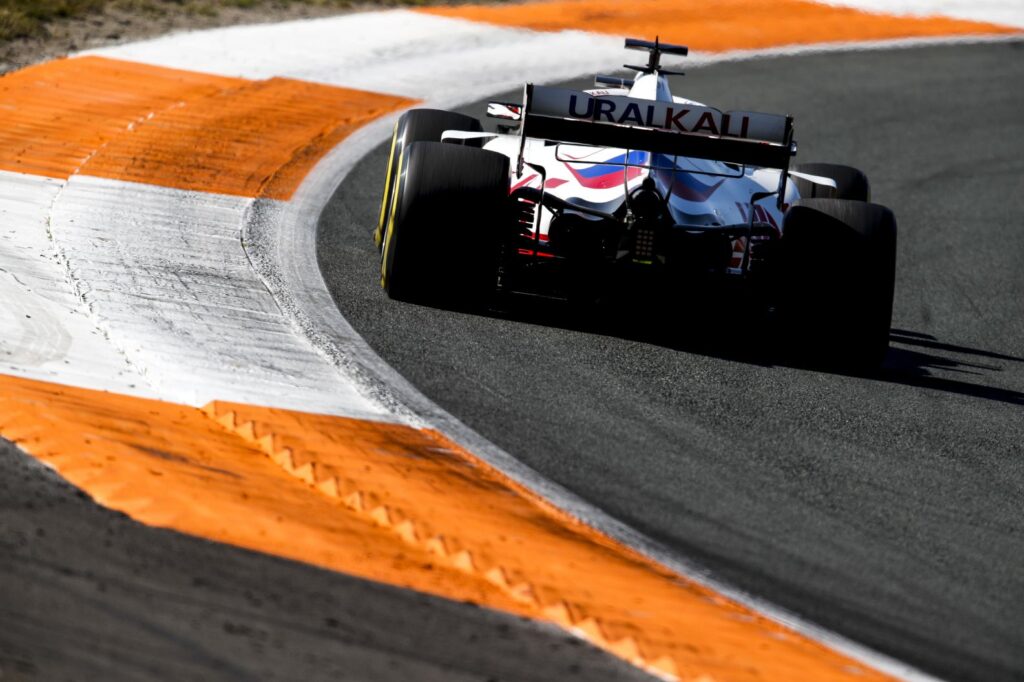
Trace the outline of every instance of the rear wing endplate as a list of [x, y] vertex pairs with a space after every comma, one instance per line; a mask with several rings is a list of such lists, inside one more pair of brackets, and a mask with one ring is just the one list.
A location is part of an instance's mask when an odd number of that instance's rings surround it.
[[713, 108], [681, 103], [637, 99], [623, 96], [593, 96], [573, 90], [526, 84], [522, 111], [520, 169], [527, 137], [561, 142], [631, 149], [787, 170], [797, 147], [793, 139], [793, 119], [789, 116], [742, 111], [723, 112]]

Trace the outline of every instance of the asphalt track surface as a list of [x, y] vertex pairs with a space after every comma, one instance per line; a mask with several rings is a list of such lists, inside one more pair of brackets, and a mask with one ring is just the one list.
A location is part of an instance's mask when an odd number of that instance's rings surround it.
[[872, 647], [946, 678], [986, 681], [1024, 679], [1024, 179], [1024, 43], [1013, 43], [790, 57], [696, 68], [683, 80], [682, 94], [723, 108], [789, 112], [795, 116], [800, 160], [848, 163], [868, 172], [875, 200], [894, 209], [900, 225], [897, 286], [891, 348], [883, 370], [873, 376], [850, 376], [784, 365], [761, 350], [758, 329], [741, 325], [731, 341], [701, 332], [668, 337], [629, 325], [576, 325], [556, 310], [473, 314], [388, 301], [378, 286], [378, 258], [371, 241], [385, 165], [384, 146], [367, 157], [342, 184], [320, 221], [319, 263], [341, 311], [382, 357], [436, 402], [536, 470], [738, 586]]

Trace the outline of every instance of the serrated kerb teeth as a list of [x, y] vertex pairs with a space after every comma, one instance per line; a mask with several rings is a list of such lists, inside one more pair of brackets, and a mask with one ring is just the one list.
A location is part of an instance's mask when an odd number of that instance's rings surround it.
[[529, 583], [523, 582], [512, 586], [509, 590], [509, 594], [519, 602], [537, 605], [538, 601], [534, 588]]
[[600, 646], [607, 646], [607, 639], [599, 621], [591, 616], [578, 621], [573, 627], [585, 636], [585, 638]]
[[255, 440], [255, 427], [253, 421], [247, 421], [243, 423], [236, 425], [234, 431], [244, 439], [251, 442], [251, 441]]
[[[651, 661], [647, 661], [643, 666], [655, 672], [672, 679], [678, 679], [678, 667], [674, 660], [668, 656], [662, 656]], [[694, 682], [718, 682], [713, 678], [702, 674], [701, 678], [697, 678]]]
[[332, 476], [333, 477], [328, 477], [318, 483], [317, 484], [317, 489], [321, 492], [329, 496], [337, 498], [340, 492], [337, 478]]
[[390, 527], [392, 524], [392, 514], [388, 507], [382, 505], [375, 508], [370, 512], [370, 517], [379, 525], [386, 527]]
[[415, 526], [412, 521], [407, 519], [396, 525], [395, 530], [404, 541], [411, 544], [418, 542], [419, 538]]
[[440, 556], [447, 557], [449, 553], [449, 550], [446, 539], [441, 534], [428, 539], [425, 546], [427, 550]]
[[361, 511], [365, 508], [362, 491], [355, 491], [344, 498], [344, 503], [353, 510]]
[[571, 611], [569, 605], [563, 601], [559, 601], [551, 605], [547, 606], [542, 610], [545, 616], [558, 623], [568, 627], [574, 625]]
[[[432, 534], [428, 526], [408, 518], [404, 510], [381, 504], [372, 491], [353, 489], [360, 483], [337, 475], [333, 468], [318, 465], [314, 453], [302, 453], [302, 459], [312, 458], [300, 465], [296, 464], [297, 454], [291, 447], [281, 446], [281, 439], [272, 432], [256, 437], [257, 430], [263, 431], [267, 428], [252, 421], [241, 422], [236, 411], [214, 403], [203, 409], [219, 423], [249, 442], [253, 443], [273, 461], [293, 476], [313, 486], [320, 492], [332, 498], [339, 498], [347, 507], [381, 527], [391, 529], [405, 542], [446, 559], [449, 566], [465, 573], [479, 575], [516, 601], [540, 609], [545, 617], [595, 644], [665, 679], [679, 679], [675, 661], [667, 655], [648, 662], [642, 654], [640, 642], [630, 634], [612, 641], [607, 628], [596, 618], [586, 615], [578, 605], [561, 599], [542, 607], [535, 585], [527, 581], [515, 580], [506, 568], [497, 564], [484, 573], [480, 556], [460, 546], [456, 539], [442, 534]], [[120, 489], [100, 490], [99, 495], [109, 498], [124, 494]], [[452, 455], [448, 448], [434, 448], [438, 454]], [[706, 676], [693, 682], [716, 682]]]
[[510, 581], [507, 573], [501, 566], [496, 566], [485, 573], [485, 579], [500, 588], [506, 590], [510, 588]]
[[311, 485], [316, 483], [316, 466], [314, 462], [306, 462], [306, 463], [291, 470], [291, 473], [296, 477]]
[[453, 566], [458, 569], [468, 573], [475, 572], [476, 568], [472, 554], [467, 550], [462, 550], [451, 557], [451, 561]]
[[634, 662], [643, 660], [640, 651], [639, 646], [633, 637], [625, 637], [614, 642], [609, 642], [607, 645], [609, 649], [619, 656], [627, 660]]

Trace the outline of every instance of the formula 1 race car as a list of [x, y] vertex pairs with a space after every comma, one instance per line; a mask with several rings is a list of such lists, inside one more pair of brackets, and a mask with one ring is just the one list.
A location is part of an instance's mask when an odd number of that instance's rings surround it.
[[522, 103], [490, 103], [487, 114], [502, 121], [495, 132], [485, 132], [479, 120], [453, 112], [417, 108], [404, 114], [395, 127], [375, 242], [381, 250], [381, 284], [391, 298], [460, 305], [485, 303], [497, 294], [534, 294], [583, 304], [654, 302], [663, 316], [679, 315], [693, 301], [709, 301], [762, 316], [783, 332], [787, 345], [827, 356], [828, 361], [859, 369], [878, 367], [888, 348], [895, 276], [896, 222], [890, 209], [871, 203], [867, 177], [852, 167], [819, 163], [790, 166], [797, 149], [791, 116], [742, 111], [723, 111], [671, 94], [668, 77], [678, 74], [661, 67], [661, 55], [687, 55], [683, 46], [627, 38], [625, 47], [649, 52], [647, 65], [626, 67], [637, 72], [635, 79], [597, 76], [597, 89], [578, 91], [526, 84]]

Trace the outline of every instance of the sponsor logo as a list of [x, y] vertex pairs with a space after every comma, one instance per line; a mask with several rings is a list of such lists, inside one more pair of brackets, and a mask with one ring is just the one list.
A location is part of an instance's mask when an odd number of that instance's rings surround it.
[[724, 135], [747, 138], [750, 126], [750, 116], [746, 114], [735, 116], [705, 107], [659, 102], [643, 102], [621, 97], [607, 97], [597, 98], [582, 94], [571, 94], [568, 98], [567, 117], [596, 122], [604, 122], [718, 136]]

